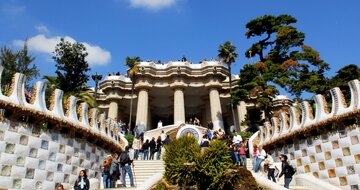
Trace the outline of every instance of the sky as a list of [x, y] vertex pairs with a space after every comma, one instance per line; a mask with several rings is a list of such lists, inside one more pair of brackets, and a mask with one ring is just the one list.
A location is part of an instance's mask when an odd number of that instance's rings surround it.
[[[144, 60], [160, 60], [164, 62], [178, 60], [184, 55], [193, 62], [197, 62], [201, 59], [216, 58], [218, 46], [229, 40], [236, 46], [239, 57], [233, 67], [233, 74], [238, 74], [244, 64], [256, 61], [247, 59], [244, 55], [245, 50], [249, 48], [254, 41], [245, 37], [246, 23], [252, 19], [267, 14], [273, 15], [288, 14], [294, 17], [299, 21], [294, 25], [306, 35], [305, 43], [320, 52], [321, 58], [330, 64], [331, 69], [326, 75], [332, 77], [340, 67], [350, 64], [360, 65], [358, 57], [360, 53], [360, 10], [360, 1], [356, 0], [341, 1], [337, 0], [294, 0], [290, 1], [272, 0], [254, 0], [250, 1], [240, 0], [79, 0], [31, 0], [0, 0], [0, 46], [6, 46], [15, 49], [21, 48], [25, 39], [28, 39], [30, 53], [37, 58], [34, 62], [40, 70], [40, 75], [55, 75], [55, 64], [51, 57], [55, 46], [61, 38], [74, 42], [80, 42], [84, 44], [89, 54], [87, 58], [91, 68], [90, 74], [99, 73], [103, 75], [114, 72], [126, 73], [124, 62], [126, 56], [138, 56]], [[88, 85], [94, 85], [93, 81], [89, 81]]]

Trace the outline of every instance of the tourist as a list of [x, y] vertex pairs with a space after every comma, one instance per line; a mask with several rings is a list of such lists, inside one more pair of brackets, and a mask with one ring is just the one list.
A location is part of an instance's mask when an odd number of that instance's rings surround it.
[[119, 159], [118, 161], [120, 153], [119, 152], [115, 152], [112, 157], [112, 159], [110, 171], [111, 187], [111, 188], [115, 188], [117, 180], [120, 178], [120, 172], [119, 163]]
[[282, 163], [281, 172], [279, 176], [278, 177], [278, 181], [283, 175], [285, 176], [284, 181], [284, 187], [288, 189], [289, 189], [290, 182], [292, 181], [292, 176], [293, 176], [295, 172], [293, 167], [287, 162], [288, 157], [287, 156], [282, 154], [281, 156], [280, 154], [280, 160]]
[[157, 154], [156, 159], [159, 160], [160, 160], [161, 153], [162, 151], [161, 152], [162, 147], [162, 143], [161, 136], [158, 136], [156, 143], [156, 150]]
[[275, 166], [274, 161], [271, 155], [272, 154], [267, 153], [266, 157], [264, 161], [264, 162], [268, 167], [268, 175], [267, 175], [269, 180], [271, 180], [272, 178], [273, 182], [275, 182], [276, 184], [275, 173]]
[[238, 152], [239, 150], [239, 155], [240, 165], [244, 167], [245, 169], [247, 168], [246, 165], [246, 158], [247, 160], [246, 154], [246, 150], [247, 152], [244, 142], [241, 142], [240, 145], [239, 149]]
[[209, 147], [210, 143], [210, 142], [207, 135], [205, 134], [203, 137], [201, 144], [200, 143], [201, 152], [203, 152]]
[[79, 173], [79, 175], [75, 182], [74, 186], [74, 190], [89, 190], [90, 188], [90, 183], [87, 177], [86, 172], [85, 170], [81, 170]]
[[239, 152], [239, 147], [235, 145], [237, 144], [233, 143], [232, 146], [232, 148], [234, 152], [235, 159], [236, 165], [240, 165]]
[[132, 171], [131, 166], [133, 162], [133, 160], [131, 160], [131, 158], [129, 154], [129, 146], [126, 146], [125, 149], [126, 150], [122, 152], [120, 156], [120, 162], [122, 173], [122, 183], [123, 187], [126, 187], [126, 174], [130, 175], [129, 176], [130, 182], [131, 187], [132, 187], [136, 186], [134, 184], [133, 174]]
[[161, 140], [162, 142], [166, 139], [167, 135], [165, 134], [163, 130], [162, 130], [161, 134], [160, 137], [161, 135]]
[[171, 136], [167, 135], [163, 142], [163, 146], [169, 144], [170, 142], [170, 137]]
[[104, 189], [107, 188], [111, 188], [111, 179], [110, 172], [112, 160], [112, 156], [110, 155], [108, 155], [104, 161], [103, 166], [103, 173], [102, 173]]
[[213, 139], [212, 138], [212, 134], [210, 130], [211, 129], [207, 129], [206, 134], [209, 140]]
[[148, 156], [149, 152], [149, 142], [148, 138], [145, 142], [144, 144], [143, 142], [142, 148], [141, 148], [143, 153], [143, 157], [142, 160], [147, 160], [149, 155]]
[[253, 147], [253, 152], [252, 156], [253, 156], [252, 166], [253, 166], [252, 170], [255, 171], [255, 166], [258, 153], [258, 149], [256, 144], [254, 144]]
[[219, 129], [218, 133], [220, 137], [221, 135], [221, 139], [225, 134], [225, 132], [221, 129]]
[[64, 190], [64, 186], [60, 183], [59, 183], [56, 188], [56, 190]]
[[194, 119], [194, 125], [200, 126], [200, 121], [196, 116]]
[[266, 154], [265, 150], [260, 146], [259, 148], [258, 146], [257, 160], [256, 158], [255, 168], [255, 172], [258, 172], [260, 170], [261, 164], [265, 158]]
[[150, 156], [149, 160], [153, 160], [154, 158], [155, 151], [156, 147], [155, 137], [152, 137], [152, 139], [149, 144], [150, 152]]
[[[208, 122], [208, 127], [207, 125], [208, 129], [212, 130], [213, 128], [213, 124], [211, 120]], [[211, 139], [211, 138], [210, 137], [210, 139]]]
[[191, 117], [189, 120], [189, 124], [192, 125], [194, 124], [193, 119]]
[[134, 160], [138, 160], [139, 156], [139, 152], [141, 148], [141, 141], [139, 137], [140, 136], [136, 136], [133, 141], [134, 156]]
[[236, 131], [233, 137], [233, 143], [238, 147], [240, 147], [240, 142], [242, 142], [242, 138]]

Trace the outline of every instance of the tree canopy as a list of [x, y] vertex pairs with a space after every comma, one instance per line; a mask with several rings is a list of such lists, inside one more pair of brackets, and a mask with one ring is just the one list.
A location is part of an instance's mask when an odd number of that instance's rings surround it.
[[39, 71], [35, 64], [32, 63], [35, 59], [36, 58], [28, 54], [28, 52], [27, 41], [25, 41], [23, 48], [18, 51], [14, 51], [11, 49], [5, 46], [1, 47], [0, 54], [0, 63], [5, 69], [2, 75], [1, 79], [3, 84], [7, 85], [11, 83], [12, 78], [17, 72], [25, 74], [27, 77], [27, 88], [28, 86], [30, 81], [39, 76]]
[[330, 69], [328, 64], [320, 58], [320, 54], [309, 46], [305, 45], [304, 46], [305, 34], [299, 31], [294, 25], [297, 21], [295, 18], [289, 15], [282, 15], [276, 16], [268, 15], [264, 15], [248, 22], [246, 25], [247, 30], [245, 34], [247, 38], [263, 38], [256, 42], [244, 53], [247, 58], [258, 56], [260, 61], [256, 64], [260, 64], [262, 69], [260, 71], [263, 76], [265, 81], [277, 84], [289, 92], [298, 97], [305, 91], [312, 93], [324, 93], [327, 81], [324, 72]]
[[76, 92], [81, 90], [86, 87], [86, 83], [89, 79], [87, 73], [90, 69], [88, 64], [85, 58], [88, 54], [84, 45], [77, 42], [73, 43], [66, 41], [62, 38], [60, 42], [56, 45], [54, 54], [53, 58], [56, 63], [57, 82], [61, 90], [65, 92]]

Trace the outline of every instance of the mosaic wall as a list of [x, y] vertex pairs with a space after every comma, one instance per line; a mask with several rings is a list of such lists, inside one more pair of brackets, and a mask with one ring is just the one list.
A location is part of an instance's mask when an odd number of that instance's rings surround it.
[[279, 161], [278, 156], [283, 153], [287, 155], [292, 166], [296, 167], [298, 174], [305, 173], [311, 174], [316, 177], [324, 181], [340, 187], [347, 190], [360, 190], [360, 133], [359, 126], [354, 124], [338, 132], [328, 132], [324, 134], [300, 140], [295, 139], [293, 143], [276, 150], [273, 156]]
[[62, 183], [67, 188], [72, 187], [77, 177], [80, 170], [86, 170], [93, 186], [92, 188], [99, 188], [101, 174], [99, 167], [102, 162], [104, 157], [107, 153], [102, 149], [83, 140], [68, 136], [54, 131], [43, 129], [39, 126], [5, 120], [0, 123], [0, 188], [11, 189], [18, 189], [35, 190], [43, 189], [45, 190], [54, 189], [58, 183]]

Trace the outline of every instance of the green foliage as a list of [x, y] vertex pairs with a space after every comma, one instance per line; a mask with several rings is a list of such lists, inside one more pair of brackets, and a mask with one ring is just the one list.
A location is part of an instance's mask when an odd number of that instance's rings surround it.
[[266, 120], [262, 119], [262, 110], [258, 108], [252, 108], [254, 109], [249, 109], [246, 114], [245, 119], [242, 123], [242, 125], [248, 126], [248, 128], [247, 130], [251, 132], [255, 132], [259, 130], [259, 126], [262, 126]]
[[165, 186], [160, 182], [158, 182], [155, 186], [150, 189], [152, 190], [167, 190]]
[[220, 189], [226, 184], [226, 180], [223, 180], [227, 170], [233, 165], [230, 154], [226, 147], [225, 142], [217, 140], [212, 140], [209, 147], [196, 161], [196, 166], [199, 173], [199, 178], [197, 182], [199, 189], [215, 190]]
[[334, 77], [330, 79], [330, 86], [331, 88], [335, 87], [339, 87], [342, 91], [345, 96], [346, 100], [348, 100], [349, 102], [351, 94], [350, 93], [345, 91], [346, 90], [348, 90], [348, 82], [355, 79], [360, 79], [360, 69], [357, 65], [351, 64], [346, 66], [345, 66], [337, 71], [337, 73]]
[[133, 143], [134, 137], [134, 136], [130, 134], [126, 134], [125, 137], [127, 140], [129, 144], [129, 147], [131, 147]]
[[258, 55], [262, 66], [260, 71], [266, 83], [273, 82], [279, 85], [289, 92], [299, 97], [305, 91], [312, 93], [324, 93], [327, 89], [327, 79], [324, 75], [325, 71], [329, 70], [329, 65], [321, 59], [319, 53], [310, 47], [305, 45], [304, 44], [305, 37], [304, 33], [300, 32], [296, 27], [291, 25], [297, 23], [296, 19], [289, 15], [281, 15], [277, 16], [265, 15], [249, 21], [246, 25], [247, 31], [245, 35], [247, 38], [258, 37], [264, 37], [253, 44], [245, 53], [246, 57], [250, 58]]
[[224, 141], [216, 140], [212, 140], [208, 149], [201, 153], [199, 146], [193, 137], [184, 136], [179, 139], [170, 142], [170, 144], [164, 148], [166, 148], [164, 159], [166, 168], [165, 175], [165, 179], [172, 184], [178, 184], [181, 188], [179, 189], [185, 189], [190, 186], [194, 187], [195, 186], [200, 190], [236, 189], [240, 186], [249, 188], [246, 190], [253, 190], [257, 189], [257, 185], [250, 172], [247, 172], [246, 169], [242, 169], [234, 168], [231, 158], [229, 150], [228, 150]]
[[245, 138], [249, 138], [255, 133], [251, 132], [242, 131], [240, 132], [239, 133], [239, 134], [241, 137], [247, 139]]
[[181, 183], [181, 180], [187, 182], [187, 184], [191, 184], [196, 182], [196, 175], [190, 175], [193, 171], [183, 164], [185, 163], [192, 162], [200, 153], [200, 149], [199, 145], [194, 137], [184, 136], [180, 138], [172, 141], [165, 147], [164, 163], [165, 161], [165, 176], [166, 180], [171, 184], [176, 184]]
[[89, 79], [89, 76], [85, 73], [91, 70], [86, 60], [86, 57], [88, 54], [84, 45], [80, 43], [73, 43], [66, 41], [62, 38], [60, 42], [56, 45], [54, 54], [53, 58], [56, 63], [57, 84], [59, 88], [65, 92], [65, 93], [70, 92], [78, 92], [84, 90], [86, 87], [86, 83]]
[[32, 57], [34, 56], [28, 55], [28, 51], [27, 42], [26, 40], [22, 49], [16, 52], [10, 49], [5, 46], [1, 48], [0, 53], [0, 63], [4, 68], [5, 69], [1, 77], [2, 83], [4, 85], [10, 85], [12, 79], [16, 72], [21, 73], [22, 73], [26, 75], [27, 79], [27, 88], [29, 88], [29, 83], [28, 82], [40, 75], [39, 74], [39, 71], [36, 66], [35, 64], [31, 64], [34, 60], [36, 58]]

